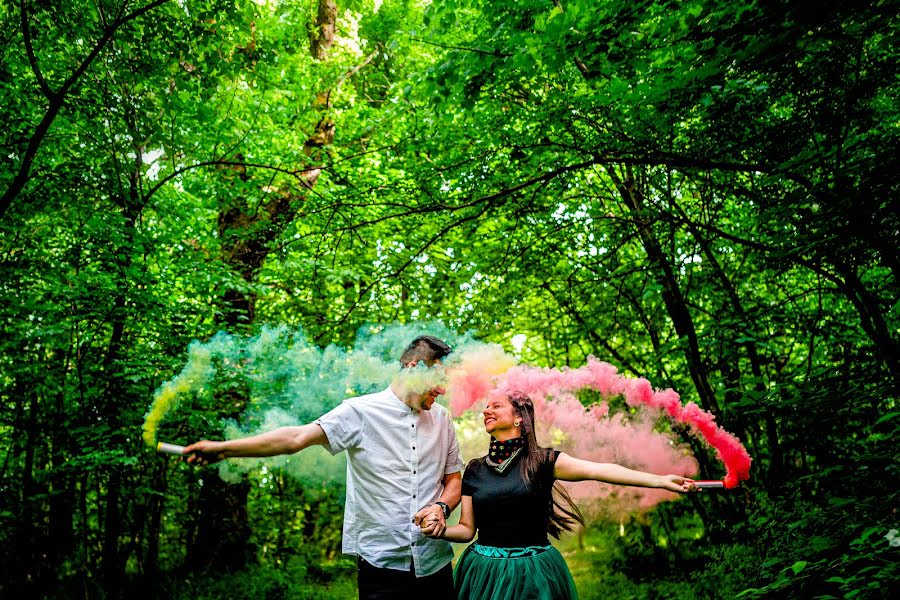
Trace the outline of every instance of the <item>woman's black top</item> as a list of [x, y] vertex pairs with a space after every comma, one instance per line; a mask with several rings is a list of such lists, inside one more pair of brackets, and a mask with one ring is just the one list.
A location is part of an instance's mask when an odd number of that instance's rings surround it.
[[522, 455], [517, 456], [503, 473], [499, 473], [485, 462], [485, 458], [477, 459], [470, 462], [465, 471], [462, 483], [462, 495], [471, 496], [478, 535], [478, 542], [483, 545], [499, 547], [520, 547], [549, 545], [547, 528], [552, 508], [552, 489], [554, 481], [553, 470], [559, 452], [549, 449], [542, 449], [547, 455], [531, 484], [526, 483], [521, 472]]

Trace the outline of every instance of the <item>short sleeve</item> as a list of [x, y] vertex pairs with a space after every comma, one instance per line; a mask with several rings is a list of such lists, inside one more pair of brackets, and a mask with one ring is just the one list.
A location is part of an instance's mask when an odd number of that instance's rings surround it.
[[348, 401], [344, 402], [315, 421], [323, 430], [328, 440], [325, 448], [333, 454], [358, 446], [362, 438], [363, 431], [365, 427], [365, 419], [363, 413], [355, 406]]
[[475, 466], [474, 461], [468, 465], [463, 475], [461, 491], [461, 495], [466, 496], [474, 496], [475, 486], [473, 485]]
[[444, 475], [460, 472], [462, 469], [462, 461], [460, 457], [460, 452], [458, 440], [455, 429], [452, 422], [448, 419], [447, 423], [449, 444], [448, 449], [447, 459]]
[[553, 485], [556, 480], [555, 474], [555, 464], [561, 452], [561, 451], [553, 449], [547, 449], [547, 456], [545, 464], [545, 475], [548, 485]]

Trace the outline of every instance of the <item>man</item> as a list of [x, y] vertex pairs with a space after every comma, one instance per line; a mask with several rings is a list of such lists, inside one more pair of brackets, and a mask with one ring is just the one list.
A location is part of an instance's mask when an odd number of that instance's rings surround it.
[[[312, 423], [300, 426], [283, 427], [251, 437], [226, 441], [201, 441], [184, 448], [188, 463], [206, 465], [231, 457], [261, 457], [295, 453], [313, 445], [322, 445], [333, 454], [346, 450], [348, 459], [347, 486], [343, 531], [343, 552], [357, 556], [360, 599], [427, 597], [431, 600], [455, 599], [450, 562], [453, 554], [449, 543], [422, 535], [419, 525], [425, 525], [431, 535], [446, 528], [446, 518], [460, 501], [462, 464], [456, 435], [447, 409], [435, 404], [435, 398], [446, 391], [438, 384], [426, 390], [410, 390], [399, 375], [385, 391], [347, 400]], [[412, 341], [400, 357], [401, 366], [409, 370], [421, 363], [431, 368], [452, 351], [446, 343], [432, 336], [421, 336]]]

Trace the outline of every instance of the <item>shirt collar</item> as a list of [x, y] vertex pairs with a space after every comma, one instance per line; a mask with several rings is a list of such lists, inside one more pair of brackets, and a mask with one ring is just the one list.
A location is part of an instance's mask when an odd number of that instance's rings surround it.
[[391, 405], [395, 405], [397, 408], [401, 408], [407, 410], [407, 411], [418, 412], [400, 399], [394, 392], [390, 386], [383, 392], [385, 397]]

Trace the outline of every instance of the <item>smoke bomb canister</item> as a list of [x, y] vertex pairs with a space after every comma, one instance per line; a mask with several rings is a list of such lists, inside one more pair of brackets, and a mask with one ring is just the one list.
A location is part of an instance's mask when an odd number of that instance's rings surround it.
[[184, 450], [185, 446], [161, 442], [157, 443], [157, 452], [167, 454], [182, 455]]
[[699, 489], [725, 489], [724, 481], [720, 480], [696, 480], [692, 483]]

